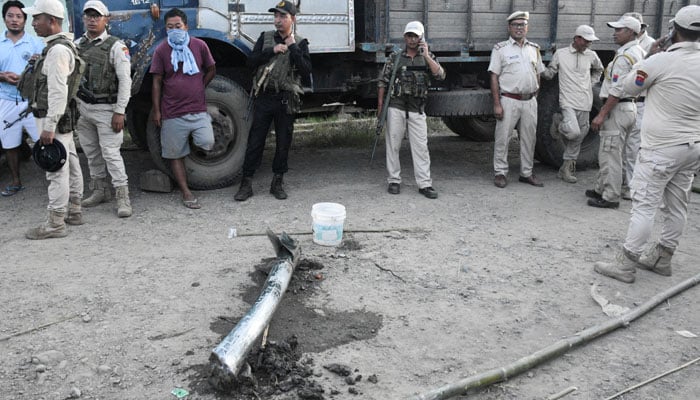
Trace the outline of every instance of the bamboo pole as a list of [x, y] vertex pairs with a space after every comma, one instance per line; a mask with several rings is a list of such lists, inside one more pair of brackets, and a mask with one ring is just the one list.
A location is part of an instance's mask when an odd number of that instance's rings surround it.
[[700, 283], [700, 273], [654, 296], [644, 303], [620, 316], [591, 327], [559, 341], [505, 366], [489, 370], [415, 396], [412, 400], [444, 400], [455, 396], [467, 394], [471, 391], [475, 391], [496, 383], [504, 381], [565, 353], [570, 349], [587, 343], [598, 337], [606, 334], [627, 325], [668, 299]]

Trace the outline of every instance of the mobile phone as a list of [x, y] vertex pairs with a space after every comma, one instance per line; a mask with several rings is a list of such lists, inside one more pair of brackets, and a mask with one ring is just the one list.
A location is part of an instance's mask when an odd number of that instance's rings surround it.
[[660, 48], [663, 49], [665, 49], [672, 44], [672, 38], [675, 32], [674, 28], [672, 26], [669, 30], [669, 31], [665, 40], [660, 44]]

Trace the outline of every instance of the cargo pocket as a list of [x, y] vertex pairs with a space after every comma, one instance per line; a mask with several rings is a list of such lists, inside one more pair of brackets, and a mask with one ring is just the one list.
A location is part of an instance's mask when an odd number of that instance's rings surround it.
[[638, 202], [644, 198], [646, 194], [647, 183], [641, 179], [633, 179], [630, 183], [629, 187], [630, 189], [630, 196], [632, 200]]
[[620, 145], [619, 142], [620, 140], [618, 131], [600, 131], [600, 138], [601, 142], [600, 145], [603, 151], [609, 153], [614, 152], [620, 149]]

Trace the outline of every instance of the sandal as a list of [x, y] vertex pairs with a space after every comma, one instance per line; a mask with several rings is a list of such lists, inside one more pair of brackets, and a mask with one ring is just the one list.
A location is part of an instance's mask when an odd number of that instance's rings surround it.
[[7, 197], [12, 196], [16, 194], [25, 188], [23, 185], [11, 185], [11, 184], [6, 186], [4, 190], [0, 193], [0, 195]]
[[191, 200], [182, 200], [184, 206], [190, 209], [200, 209], [201, 207], [202, 206], [198, 203], [198, 199], [196, 198], [195, 198]]

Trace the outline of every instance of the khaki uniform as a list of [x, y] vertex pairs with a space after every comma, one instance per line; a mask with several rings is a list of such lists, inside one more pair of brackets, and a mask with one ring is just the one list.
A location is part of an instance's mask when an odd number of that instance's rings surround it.
[[599, 81], [603, 71], [603, 65], [596, 53], [588, 48], [582, 54], [571, 45], [566, 48], [557, 50], [547, 68], [541, 75], [546, 79], [552, 79], [558, 72], [559, 78], [559, 101], [563, 119], [558, 128], [561, 134], [565, 149], [563, 156], [563, 160], [577, 160], [582, 142], [589, 130], [589, 116], [593, 101], [593, 95], [592, 86]]
[[622, 80], [631, 70], [633, 65], [644, 58], [644, 52], [636, 40], [632, 40], [619, 48], [614, 59], [608, 65], [606, 69], [603, 83], [601, 87], [600, 96], [604, 101], [610, 96], [620, 97], [620, 101], [610, 112], [600, 130], [600, 144], [598, 158], [600, 167], [594, 188], [596, 192], [601, 194], [603, 199], [610, 202], [619, 202], [623, 177], [623, 151], [626, 141], [636, 122], [636, 106], [632, 95], [625, 93], [621, 85]]
[[[82, 173], [73, 137], [73, 132], [60, 133], [55, 130], [58, 122], [65, 112], [68, 101], [68, 91], [67, 80], [75, 67], [75, 59], [72, 51], [64, 45], [57, 44], [47, 52], [41, 73], [47, 76], [48, 88], [48, 109], [46, 117], [36, 119], [38, 131], [49, 131], [55, 133], [55, 138], [62, 142], [68, 154], [66, 164], [59, 170], [55, 172], [47, 172], [46, 177], [49, 182], [48, 193], [49, 200], [48, 211], [66, 212], [69, 198], [82, 198], [83, 192], [83, 184]], [[72, 41], [72, 33], [61, 32], [45, 38], [46, 43], [60, 35]]]
[[641, 62], [623, 81], [624, 90], [634, 95], [647, 90], [646, 115], [641, 126], [641, 148], [630, 187], [633, 201], [632, 214], [624, 246], [630, 253], [640, 254], [651, 235], [656, 212], [660, 207], [665, 216], [659, 243], [666, 248], [676, 249], [685, 226], [689, 199], [693, 176], [700, 167], [700, 72], [700, 43], [683, 42], [672, 45], [666, 52], [657, 54]]
[[[90, 175], [92, 180], [105, 179], [108, 171], [112, 179], [112, 184], [115, 188], [128, 185], [128, 179], [120, 149], [123, 142], [123, 131], [114, 132], [111, 126], [113, 114], [124, 114], [130, 98], [131, 85], [129, 52], [123, 42], [117, 40], [111, 47], [109, 54], [109, 63], [114, 69], [118, 82], [118, 90], [115, 104], [92, 104], [78, 97], [78, 103], [80, 115], [76, 129], [82, 147], [88, 160]], [[106, 31], [92, 41], [85, 35], [75, 42], [79, 45], [85, 42], [103, 42], [110, 36]]]
[[520, 142], [520, 175], [527, 178], [531, 176], [534, 163], [534, 153], [536, 140], [537, 118], [537, 105], [536, 94], [539, 88], [538, 75], [545, 70], [537, 44], [525, 40], [521, 47], [512, 37], [495, 45], [492, 51], [488, 71], [498, 75], [500, 92], [523, 97], [523, 101], [501, 95], [500, 101], [503, 108], [503, 119], [497, 121], [495, 132], [494, 155], [494, 169], [495, 175], [508, 175], [508, 146], [515, 127], [517, 126]]
[[[625, 173], [623, 186], [627, 185], [631, 182], [635, 163], [640, 145], [640, 131], [644, 113], [646, 92], [644, 91], [639, 94], [636, 102], [637, 112], [635, 124], [627, 138], [625, 144], [623, 160]], [[641, 48], [643, 49], [645, 54], [648, 53], [655, 40], [644, 31], [637, 39]]]

